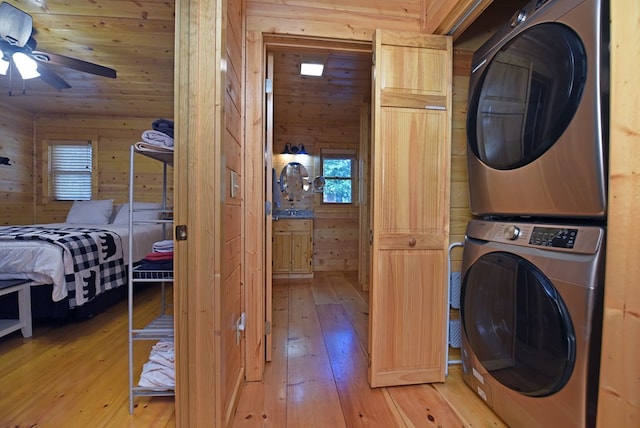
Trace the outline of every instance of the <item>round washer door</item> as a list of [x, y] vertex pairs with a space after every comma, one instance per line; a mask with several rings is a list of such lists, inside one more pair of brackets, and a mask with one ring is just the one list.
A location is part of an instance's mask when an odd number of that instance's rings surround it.
[[470, 96], [467, 129], [469, 149], [477, 158], [490, 167], [499, 170], [515, 169], [531, 163], [542, 155], [554, 144], [570, 123], [578, 106], [586, 82], [587, 66], [585, 47], [577, 34], [566, 25], [555, 23], [544, 23], [526, 29], [500, 49], [490, 60]]
[[473, 263], [464, 275], [461, 292], [461, 311], [464, 333], [472, 351], [485, 369], [499, 382], [508, 388], [526, 395], [538, 397], [550, 395], [562, 388], [569, 379], [575, 363], [575, 334], [568, 311], [561, 297], [553, 285], [536, 266], [518, 255], [504, 252], [492, 252], [482, 256]]

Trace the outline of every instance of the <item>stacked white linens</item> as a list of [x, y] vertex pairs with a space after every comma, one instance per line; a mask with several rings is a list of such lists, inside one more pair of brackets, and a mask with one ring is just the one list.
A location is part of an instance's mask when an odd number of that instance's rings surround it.
[[162, 240], [164, 241], [159, 241], [154, 243], [152, 247], [152, 251], [155, 252], [173, 252], [174, 250], [174, 241], [172, 240]]
[[142, 372], [139, 383], [139, 387], [175, 389], [175, 352], [173, 339], [163, 339], [156, 343], [152, 348], [149, 359], [143, 366]]
[[154, 130], [147, 130], [142, 133], [141, 137], [142, 141], [146, 143], [163, 147], [174, 147], [174, 139], [168, 135], [162, 132]]

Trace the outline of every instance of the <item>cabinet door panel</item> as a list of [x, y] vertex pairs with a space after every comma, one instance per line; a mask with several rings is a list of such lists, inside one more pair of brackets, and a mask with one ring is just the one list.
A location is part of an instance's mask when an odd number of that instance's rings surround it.
[[291, 259], [292, 255], [291, 250], [291, 232], [278, 232], [274, 231], [273, 236], [273, 273], [282, 272], [289, 272], [291, 268]]
[[452, 55], [452, 39], [444, 36], [430, 36], [378, 30], [374, 42], [373, 144], [372, 185], [373, 189], [372, 234], [372, 273], [370, 299], [369, 381], [372, 387], [444, 381], [445, 364], [447, 292], [446, 266], [449, 236], [450, 151]]
[[291, 272], [310, 272], [310, 232], [293, 232], [291, 235], [292, 250], [293, 252], [291, 262]]

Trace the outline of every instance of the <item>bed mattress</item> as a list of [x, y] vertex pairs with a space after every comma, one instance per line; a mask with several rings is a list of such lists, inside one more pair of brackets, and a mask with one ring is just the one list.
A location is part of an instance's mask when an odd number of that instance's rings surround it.
[[[65, 261], [62, 248], [55, 244], [39, 240], [16, 240], [12, 238], [2, 238], [2, 232], [10, 227], [0, 227], [0, 279], [10, 279], [19, 278], [32, 280], [34, 285], [41, 284], [53, 284], [52, 299], [55, 302], [65, 299], [69, 293], [64, 274], [69, 271], [69, 260]], [[152, 247], [153, 243], [164, 239], [163, 228], [160, 224], [136, 224], [133, 229], [132, 244], [132, 260], [136, 262], [144, 258], [149, 252]], [[127, 224], [87, 225], [61, 223], [37, 225], [50, 229], [56, 229], [73, 227], [82, 228], [101, 229], [113, 232], [119, 236], [121, 241], [121, 247], [125, 264], [129, 262], [129, 228]], [[77, 304], [83, 304], [82, 298]]]

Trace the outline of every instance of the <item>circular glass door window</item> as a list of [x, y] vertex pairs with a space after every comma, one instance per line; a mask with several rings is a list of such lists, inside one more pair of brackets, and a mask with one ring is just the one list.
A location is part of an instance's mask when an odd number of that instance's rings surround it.
[[577, 34], [566, 25], [554, 23], [543, 23], [525, 30], [508, 43], [491, 58], [471, 96], [467, 121], [467, 131], [470, 150], [483, 162], [494, 169], [503, 170], [515, 169], [532, 162], [546, 152], [558, 139], [570, 123], [579, 104], [586, 81], [587, 71], [585, 48]]
[[510, 389], [529, 396], [547, 396], [561, 389], [569, 379], [575, 363], [575, 336], [573, 326], [565, 304], [555, 288], [539, 269], [528, 261], [514, 254], [502, 252], [493, 252], [480, 257], [467, 271], [463, 280], [461, 292], [461, 315], [464, 331], [471, 349], [486, 370], [498, 381]]

